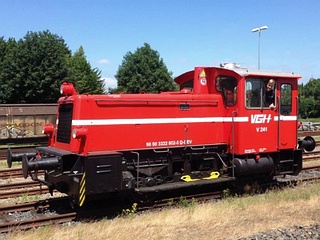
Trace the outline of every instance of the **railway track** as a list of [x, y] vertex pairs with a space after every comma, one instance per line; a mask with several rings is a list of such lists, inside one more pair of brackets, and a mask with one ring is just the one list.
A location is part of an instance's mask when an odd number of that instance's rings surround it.
[[44, 185], [37, 182], [32, 181], [29, 181], [25, 182], [21, 182], [5, 184], [0, 184], [0, 199], [15, 198], [22, 196], [29, 195], [27, 196], [36, 195], [40, 195], [44, 194], [49, 193], [49, 191], [48, 187]]
[[48, 214], [47, 209], [51, 208], [55, 206], [61, 206], [66, 204], [66, 198], [56, 198], [58, 199], [53, 199], [42, 201], [24, 203], [13, 205], [0, 207], [0, 233], [8, 233], [14, 231], [30, 230], [30, 229], [53, 224], [59, 224], [74, 221], [78, 213], [74, 211], [65, 211], [64, 213], [56, 214]]
[[16, 231], [28, 230], [39, 227], [50, 225], [59, 224], [65, 223], [73, 221], [77, 213], [73, 212], [72, 213], [68, 213], [56, 215], [48, 216], [44, 216], [31, 219], [19, 221], [19, 222], [16, 221], [0, 224], [0, 233], [9, 233], [7, 232], [18, 230]]
[[298, 131], [298, 135], [299, 137], [312, 136], [320, 136], [320, 131]]
[[[68, 198], [61, 198], [32, 202], [0, 207], [0, 233], [5, 234], [14, 231], [28, 230], [39, 227], [48, 225], [64, 223], [86, 219], [98, 219], [107, 216], [116, 216], [128, 214], [125, 210], [133, 207], [132, 203], [128, 204], [121, 204], [113, 202], [112, 204], [105, 204], [87, 208], [82, 210], [76, 211], [70, 208]], [[155, 201], [139, 204], [135, 211], [139, 213], [151, 210], [159, 209], [164, 207], [168, 207], [168, 203], [170, 202], [171, 206], [184, 206], [180, 197], [172, 197], [170, 198], [162, 198]], [[222, 195], [222, 191], [216, 191], [216, 192], [193, 194], [187, 196], [183, 198], [185, 204], [196, 199], [200, 201], [207, 201], [215, 199], [221, 199]], [[58, 207], [59, 211], [54, 212], [54, 209]], [[19, 219], [17, 222], [17, 217], [14, 216], [19, 214]], [[48, 209], [50, 209], [50, 214], [48, 214]], [[26, 217], [20, 217], [24, 215]]]
[[[122, 214], [125, 216], [129, 213], [124, 210], [126, 209], [132, 209], [132, 204], [123, 204], [119, 205], [114, 202], [111, 204], [105, 204], [102, 206], [97, 205], [93, 208], [88, 208], [76, 211], [67, 206], [68, 204], [68, 198], [66, 197], [61, 198], [51, 199], [39, 201], [0, 207], [0, 233], [4, 234], [15, 231], [28, 230], [43, 226], [55, 224], [59, 224], [90, 219], [97, 219], [108, 216], [118, 216]], [[217, 191], [213, 192], [207, 192], [192, 194], [190, 194], [182, 198], [181, 196], [171, 197], [164, 197], [157, 200], [139, 204], [135, 209], [134, 213], [144, 212], [170, 206], [188, 206], [194, 202], [209, 202], [220, 200], [224, 195], [222, 191]], [[291, 179], [279, 182], [280, 186], [292, 185], [294, 181], [301, 182], [320, 180], [320, 175], [317, 177], [306, 177], [302, 179], [296, 180]], [[60, 211], [53, 211], [57, 206]], [[261, 188], [265, 190], [265, 186]]]
[[317, 160], [320, 159], [320, 151], [313, 151], [311, 152], [307, 152], [303, 154], [303, 161], [305, 162], [313, 160]]
[[22, 169], [20, 168], [13, 168], [9, 169], [6, 169], [0, 170], [0, 180], [10, 179], [15, 178], [22, 178], [23, 176]]
[[[23, 178], [23, 175], [22, 168], [8, 168], [0, 170], [0, 182], [1, 180], [12, 179], [19, 178]], [[39, 171], [38, 174], [40, 175], [44, 173], [44, 171]]]
[[[38, 182], [32, 181], [31, 180], [27, 181], [23, 179], [23, 181], [19, 181], [19, 179], [24, 177], [23, 176], [22, 169], [20, 168], [15, 168], [11, 169], [8, 169], [0, 170], [0, 199], [13, 198], [19, 197], [20, 196], [24, 196], [39, 195], [49, 193], [48, 187]], [[39, 174], [44, 174], [42, 170], [41, 173], [39, 171]]]

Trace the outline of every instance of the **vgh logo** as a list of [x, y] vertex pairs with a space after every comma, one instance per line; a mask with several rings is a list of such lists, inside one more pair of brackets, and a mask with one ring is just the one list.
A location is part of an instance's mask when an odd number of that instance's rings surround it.
[[258, 124], [265, 123], [269, 123], [271, 119], [271, 114], [268, 114], [268, 117], [267, 114], [253, 114], [255, 115], [251, 115], [251, 123]]

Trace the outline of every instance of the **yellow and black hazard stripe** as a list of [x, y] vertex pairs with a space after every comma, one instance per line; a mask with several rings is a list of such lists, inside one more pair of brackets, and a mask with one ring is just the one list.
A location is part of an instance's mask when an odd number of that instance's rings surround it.
[[80, 182], [79, 198], [79, 206], [82, 206], [85, 200], [86, 194], [85, 195], [86, 190], [85, 186], [86, 182], [86, 172], [84, 172]]

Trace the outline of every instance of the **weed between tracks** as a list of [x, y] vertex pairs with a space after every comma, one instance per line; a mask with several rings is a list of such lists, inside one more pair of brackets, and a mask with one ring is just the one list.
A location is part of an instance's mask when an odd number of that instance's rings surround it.
[[50, 194], [36, 195], [28, 195], [24, 194], [17, 198], [13, 198], [3, 199], [0, 200], [0, 205], [3, 206], [15, 204], [18, 204], [28, 202], [37, 201], [47, 199], [51, 197], [51, 195]]
[[228, 197], [226, 191], [226, 196], [224, 200], [216, 203], [198, 203], [190, 201], [187, 203], [182, 198], [178, 207], [159, 210], [142, 214], [135, 214], [136, 205], [127, 211], [130, 217], [126, 217], [120, 216], [112, 220], [105, 219], [95, 222], [74, 224], [71, 227], [66, 225], [60, 226], [51, 226], [23, 233], [15, 232], [8, 235], [5, 239], [17, 239], [21, 240], [38, 239], [48, 239], [52, 240], [69, 239], [112, 239], [116, 240], [137, 239], [148, 239], [152, 240], [165, 239], [235, 239], [253, 234], [259, 232], [281, 227], [289, 227], [295, 225], [306, 225], [320, 223], [320, 182], [313, 184], [300, 184], [295, 188], [278, 191], [270, 191], [266, 193], [258, 195], [242, 197]]
[[[5, 160], [0, 160], [0, 170], [7, 169], [8, 167], [7, 161]], [[21, 168], [21, 162], [13, 162], [12, 164], [12, 168], [18, 167], [16, 168]]]
[[3, 169], [4, 169], [8, 168], [7, 163], [5, 160], [0, 160], [0, 170]]

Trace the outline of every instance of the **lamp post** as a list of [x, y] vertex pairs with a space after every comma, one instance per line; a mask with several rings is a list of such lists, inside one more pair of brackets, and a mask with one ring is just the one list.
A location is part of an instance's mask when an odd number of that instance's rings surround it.
[[262, 27], [252, 29], [252, 32], [259, 32], [258, 48], [258, 70], [260, 70], [260, 41], [261, 31], [264, 30], [268, 29], [268, 27], [266, 26], [260, 26]]

